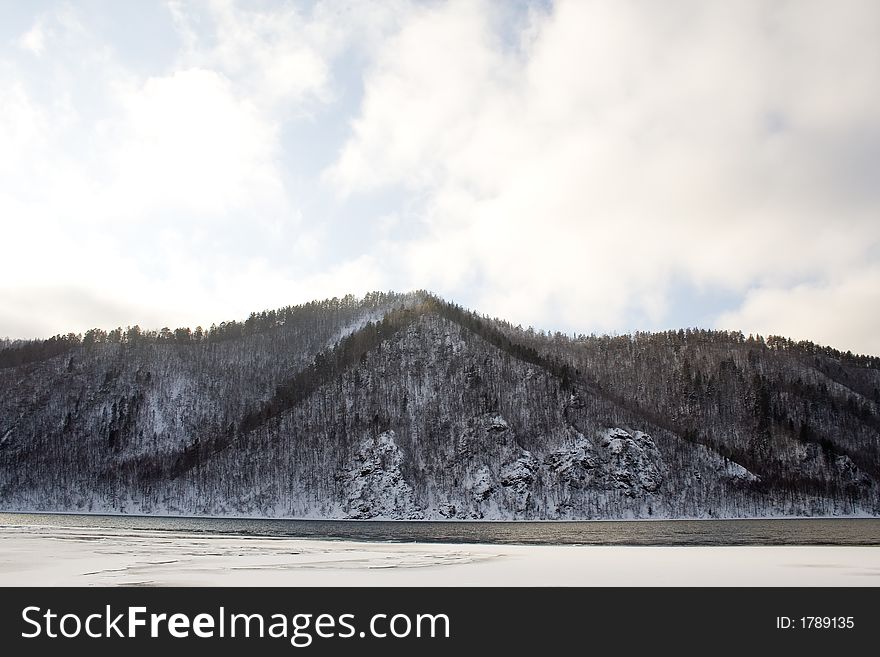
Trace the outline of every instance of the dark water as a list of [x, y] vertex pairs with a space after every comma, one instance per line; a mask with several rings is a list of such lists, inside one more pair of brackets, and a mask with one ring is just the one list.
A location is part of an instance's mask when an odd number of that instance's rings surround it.
[[364, 521], [328, 520], [301, 520], [83, 515], [63, 514], [20, 514], [0, 513], [0, 526], [47, 526], [154, 530], [191, 533], [254, 536], [274, 538], [300, 538], [389, 542], [484, 543], [551, 545], [567, 544], [596, 545], [880, 545], [880, 519], [795, 519], [646, 521], [502, 522]]

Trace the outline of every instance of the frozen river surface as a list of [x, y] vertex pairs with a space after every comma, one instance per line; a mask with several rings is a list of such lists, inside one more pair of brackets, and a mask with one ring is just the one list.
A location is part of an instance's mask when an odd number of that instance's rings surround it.
[[[612, 545], [588, 540], [556, 545], [527, 540], [531, 533], [560, 523], [527, 523], [533, 527], [516, 529], [478, 522], [469, 528], [445, 528], [444, 532], [467, 531], [471, 538], [442, 542], [433, 534], [419, 540], [408, 536], [401, 523], [396, 541], [363, 538], [363, 532], [385, 532], [370, 523], [355, 523], [349, 531], [331, 522], [325, 535], [276, 531], [238, 531], [232, 528], [246, 521], [0, 514], [0, 586], [142, 585], [147, 586], [193, 585], [370, 586], [522, 585], [531, 586], [710, 585], [735, 586], [880, 586], [880, 551], [876, 521], [802, 521], [806, 523], [841, 523], [837, 530], [804, 526], [801, 534], [813, 534], [813, 544], [785, 545], [760, 535], [774, 532], [764, 527], [753, 542], [700, 540], [699, 531], [717, 534], [709, 524], [702, 530], [687, 529], [688, 540], [648, 541], [620, 540], [619, 530], [659, 537], [684, 530], [669, 527], [671, 522], [637, 523], [643, 527], [618, 530], [612, 526], [629, 523], [573, 523], [593, 526], [587, 534], [604, 524]], [[472, 541], [474, 532], [485, 532], [484, 542]], [[517, 542], [509, 533], [518, 531], [526, 537]], [[500, 531], [503, 541], [490, 541]], [[359, 538], [338, 538], [339, 533]]]

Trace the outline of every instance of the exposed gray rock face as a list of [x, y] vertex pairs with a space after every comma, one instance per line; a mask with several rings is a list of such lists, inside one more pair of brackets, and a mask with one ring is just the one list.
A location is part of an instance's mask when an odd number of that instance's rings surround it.
[[658, 489], [663, 479], [661, 472], [663, 467], [662, 458], [651, 437], [640, 431], [635, 431], [632, 435], [623, 429], [616, 428], [605, 431], [600, 440], [600, 445], [606, 452], [602, 455], [607, 461], [607, 473], [606, 478], [613, 487], [620, 489], [630, 496], [638, 495], [641, 491], [653, 492]]
[[551, 477], [555, 477], [566, 484], [578, 488], [588, 486], [595, 482], [601, 471], [597, 469], [601, 465], [594, 443], [578, 432], [575, 432], [573, 438], [574, 444], [571, 448], [553, 451], [546, 457], [545, 464]]
[[403, 458], [395, 442], [395, 432], [387, 431], [374, 438], [367, 438], [361, 444], [356, 454], [354, 465], [345, 472], [341, 478], [346, 495], [345, 511], [348, 518], [365, 519], [380, 517], [418, 519], [424, 515], [414, 502], [412, 489], [403, 478], [399, 467]]
[[529, 451], [522, 450], [521, 456], [511, 463], [506, 464], [502, 469], [500, 475], [500, 483], [502, 487], [508, 490], [513, 499], [513, 507], [517, 513], [523, 513], [529, 510], [532, 502], [532, 490], [536, 477], [538, 465], [536, 460]]

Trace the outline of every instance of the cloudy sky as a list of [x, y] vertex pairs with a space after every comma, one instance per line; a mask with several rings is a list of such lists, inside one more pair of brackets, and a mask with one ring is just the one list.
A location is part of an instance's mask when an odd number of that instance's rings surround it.
[[482, 2], [114, 2], [3, 2], [0, 16], [0, 336], [27, 337], [136, 323], [153, 328], [203, 324], [244, 317], [251, 311], [369, 290], [426, 288], [480, 311], [539, 328], [590, 333], [698, 326], [790, 335], [861, 352], [880, 352], [880, 2], [860, 1]]

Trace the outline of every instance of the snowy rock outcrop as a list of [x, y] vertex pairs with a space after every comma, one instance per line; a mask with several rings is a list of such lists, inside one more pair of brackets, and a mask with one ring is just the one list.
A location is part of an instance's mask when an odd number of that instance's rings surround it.
[[733, 479], [746, 482], [756, 482], [760, 478], [741, 465], [733, 461], [728, 460], [725, 465], [726, 473]]
[[552, 451], [545, 459], [545, 465], [550, 475], [557, 478], [566, 485], [578, 488], [591, 485], [596, 479], [600, 462], [593, 443], [577, 431], [574, 440], [573, 448]]
[[456, 506], [459, 517], [476, 518], [495, 518], [504, 516], [508, 508], [517, 513], [523, 513], [534, 507], [532, 494], [539, 467], [538, 461], [530, 452], [519, 445], [515, 433], [503, 415], [489, 412], [471, 419], [456, 444], [456, 465], [462, 470], [461, 481], [467, 496]]
[[374, 438], [368, 438], [361, 443], [355, 457], [355, 463], [340, 478], [345, 496], [345, 511], [347, 517], [359, 519], [378, 518], [422, 518], [423, 514], [414, 501], [412, 488], [404, 481], [400, 468], [402, 456], [395, 441], [395, 432], [387, 431]]
[[594, 441], [578, 433], [572, 448], [553, 451], [546, 458], [544, 464], [551, 478], [555, 478], [569, 487], [577, 489], [589, 487], [595, 487], [606, 490], [618, 490], [631, 497], [655, 492], [662, 485], [664, 465], [662, 457], [653, 440], [648, 434], [638, 431], [630, 433], [620, 428], [608, 428], [599, 433]]
[[488, 499], [496, 489], [497, 487], [493, 481], [491, 471], [488, 465], [481, 465], [476, 472], [472, 484], [468, 487], [471, 493], [474, 502], [481, 503]]
[[500, 484], [512, 495], [514, 502], [513, 507], [519, 514], [529, 510], [532, 496], [532, 488], [538, 468], [538, 462], [529, 451], [523, 450], [521, 454], [514, 462], [505, 465], [502, 469], [500, 475]]
[[606, 477], [610, 486], [623, 490], [627, 495], [636, 495], [643, 491], [652, 492], [658, 489], [663, 480], [662, 472], [663, 466], [662, 459], [652, 438], [643, 432], [635, 431], [631, 434], [620, 428], [606, 430], [598, 442], [603, 450], [602, 456], [606, 463]]

